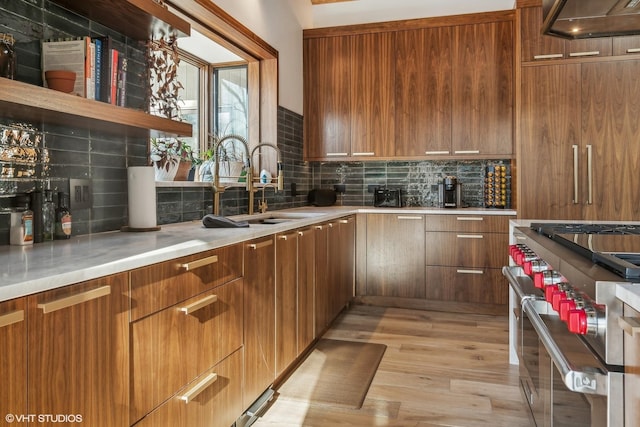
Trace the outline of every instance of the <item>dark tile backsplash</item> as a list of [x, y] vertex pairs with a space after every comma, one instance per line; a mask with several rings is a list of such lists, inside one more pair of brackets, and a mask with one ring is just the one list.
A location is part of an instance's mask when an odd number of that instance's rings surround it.
[[[333, 184], [345, 184], [346, 192], [338, 201], [345, 205], [372, 205], [373, 199], [368, 190], [369, 184], [403, 188], [403, 202], [409, 206], [435, 206], [437, 202], [437, 182], [445, 175], [456, 175], [463, 184], [463, 199], [471, 206], [483, 206], [484, 167], [499, 162], [485, 161], [383, 161], [359, 162], [303, 162], [303, 117], [280, 106], [277, 115], [278, 132], [277, 145], [281, 149], [286, 189], [278, 194], [269, 187], [264, 194], [270, 210], [274, 210], [307, 205], [307, 192], [313, 188], [333, 188]], [[69, 192], [69, 178], [90, 179], [93, 195], [91, 209], [73, 211], [73, 234], [88, 234], [116, 230], [127, 224], [127, 166], [147, 165], [148, 140], [77, 128], [71, 122], [66, 126], [57, 126], [46, 123], [30, 123], [42, 132], [44, 146], [50, 151], [50, 188]], [[0, 0], [0, 32], [12, 33], [16, 39], [18, 61], [17, 80], [37, 85], [43, 84], [40, 66], [40, 43], [42, 39], [72, 37], [87, 35], [111, 35], [116, 47], [128, 56], [131, 76], [144, 74], [144, 50], [138, 41], [131, 40], [83, 17], [74, 14], [46, 0]], [[197, 187], [159, 187], [157, 191], [157, 208], [158, 224], [198, 220], [212, 211], [213, 195], [210, 189]], [[225, 216], [248, 213], [248, 197], [244, 189], [229, 189], [221, 196], [221, 211]], [[141, 78], [127, 79], [127, 107], [143, 109], [145, 90]], [[0, 245], [9, 243], [7, 209], [0, 216]], [[0, 197], [0, 212], [11, 205], [11, 197]], [[22, 183], [19, 191], [27, 191], [41, 184]], [[11, 120], [0, 115], [0, 124], [10, 124]], [[260, 191], [256, 196], [256, 204], [262, 195]], [[291, 184], [296, 186], [295, 195]]]

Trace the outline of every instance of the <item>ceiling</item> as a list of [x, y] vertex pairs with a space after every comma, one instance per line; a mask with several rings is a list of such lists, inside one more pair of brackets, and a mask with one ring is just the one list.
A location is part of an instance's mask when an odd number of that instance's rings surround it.
[[484, 12], [514, 9], [515, 0], [310, 0], [312, 5], [313, 27], [324, 27], [399, 20]]

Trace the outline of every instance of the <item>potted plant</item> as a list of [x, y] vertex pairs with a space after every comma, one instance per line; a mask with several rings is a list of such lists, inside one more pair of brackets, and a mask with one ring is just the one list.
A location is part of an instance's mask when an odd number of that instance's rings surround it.
[[188, 173], [195, 158], [191, 146], [177, 138], [152, 138], [151, 143], [150, 158], [154, 167], [156, 181], [172, 181], [175, 179], [182, 162]]
[[[235, 183], [244, 181], [240, 177], [245, 174], [245, 163], [244, 152], [239, 141], [245, 142], [241, 137], [230, 135], [221, 136], [217, 134], [210, 134], [207, 145], [207, 149], [203, 154], [202, 164], [200, 166], [200, 180], [206, 182], [212, 182], [215, 168], [215, 162], [218, 162], [220, 181], [222, 183]], [[225, 138], [229, 138], [219, 145], [218, 153], [214, 152], [219, 142]], [[216, 160], [216, 153], [218, 157]]]

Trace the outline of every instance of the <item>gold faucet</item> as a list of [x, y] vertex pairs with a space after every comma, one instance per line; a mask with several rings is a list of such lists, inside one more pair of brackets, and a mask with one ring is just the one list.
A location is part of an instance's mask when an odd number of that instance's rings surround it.
[[[281, 158], [281, 151], [275, 144], [267, 143], [259, 143], [252, 149], [250, 157], [252, 162], [255, 151], [262, 147], [269, 147], [274, 149], [277, 153], [277, 186], [269, 183], [265, 184], [262, 188], [262, 198], [258, 208], [260, 212], [264, 213], [267, 209], [267, 205], [264, 196], [264, 189], [268, 186], [273, 187], [276, 192], [284, 190], [283, 168]], [[249, 214], [253, 214], [254, 208], [254, 193], [253, 189], [249, 191]]]
[[277, 191], [277, 187], [274, 184], [270, 183], [266, 183], [262, 188], [262, 196], [261, 200], [258, 205], [258, 210], [263, 214], [267, 212], [268, 206], [267, 202], [265, 198], [265, 188], [270, 187], [274, 188], [274, 191]]
[[[253, 193], [253, 187], [251, 165], [251, 156], [249, 146], [246, 140], [242, 136], [232, 134], [219, 138], [215, 135], [209, 134], [209, 138], [214, 139], [214, 151], [213, 151], [215, 160], [214, 167], [214, 177], [212, 185], [212, 190], [214, 194], [214, 201], [213, 212], [216, 216], [220, 214], [220, 194], [225, 191], [225, 187], [220, 185], [219, 165], [220, 157], [219, 151], [222, 143], [228, 140], [232, 140], [239, 141], [245, 150], [247, 160], [245, 165], [247, 172], [246, 177], [246, 188], [251, 196]], [[250, 209], [250, 214], [254, 213]]]

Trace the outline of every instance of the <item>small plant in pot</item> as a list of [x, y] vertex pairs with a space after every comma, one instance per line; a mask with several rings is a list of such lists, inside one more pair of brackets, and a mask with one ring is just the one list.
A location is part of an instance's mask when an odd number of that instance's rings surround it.
[[181, 163], [188, 162], [187, 172], [190, 168], [195, 159], [191, 146], [177, 138], [151, 138], [150, 158], [154, 167], [156, 181], [173, 181], [175, 178]]
[[[203, 161], [200, 167], [200, 179], [204, 182], [212, 182], [214, 178], [215, 163], [218, 162], [220, 181], [222, 183], [235, 183], [244, 181], [242, 177], [245, 173], [245, 164], [246, 160], [244, 150], [239, 141], [245, 141], [241, 137], [230, 135], [221, 136], [217, 134], [209, 134], [207, 145], [207, 149], [203, 154]], [[219, 146], [218, 153], [215, 153], [215, 149], [219, 142], [226, 138]]]

